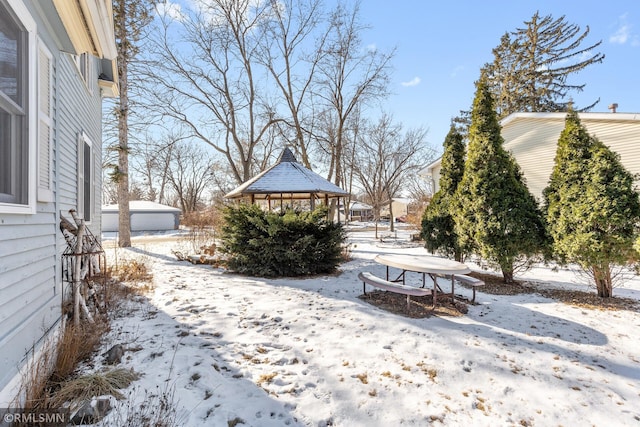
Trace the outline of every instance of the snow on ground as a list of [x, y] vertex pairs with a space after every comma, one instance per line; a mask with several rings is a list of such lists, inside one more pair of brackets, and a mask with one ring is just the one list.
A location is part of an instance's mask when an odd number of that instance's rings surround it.
[[[568, 305], [536, 295], [499, 296], [478, 292], [477, 303], [463, 316], [414, 319], [384, 311], [359, 299], [363, 287], [356, 274], [365, 270], [384, 276], [384, 268], [372, 260], [380, 252], [426, 253], [424, 249], [377, 245], [371, 231], [350, 232], [353, 259], [340, 267], [340, 274], [304, 279], [263, 279], [232, 274], [216, 268], [177, 261], [170, 251], [178, 246], [175, 241], [134, 238], [133, 249], [106, 249], [109, 258], [142, 258], [152, 267], [155, 289], [148, 301], [122, 310], [127, 314], [114, 322], [108, 346], [120, 342], [129, 348], [122, 364], [144, 374], [129, 390], [129, 404], [138, 405], [151, 394], [172, 389], [179, 426], [227, 426], [231, 420], [250, 426], [397, 426], [401, 425], [488, 426], [530, 425], [539, 426], [640, 426], [640, 316], [639, 312], [591, 310]], [[572, 275], [543, 268], [528, 272], [528, 279], [539, 278], [556, 286], [576, 286]], [[640, 280], [636, 277], [615, 293], [640, 299]], [[470, 297], [471, 290], [458, 287], [456, 292]]]

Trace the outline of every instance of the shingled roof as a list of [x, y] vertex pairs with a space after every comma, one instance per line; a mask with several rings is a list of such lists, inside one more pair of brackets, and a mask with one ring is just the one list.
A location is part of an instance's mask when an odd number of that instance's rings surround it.
[[239, 198], [245, 196], [250, 196], [254, 199], [308, 199], [312, 196], [341, 197], [349, 194], [344, 190], [297, 162], [296, 158], [289, 148], [285, 148], [278, 159], [277, 163], [225, 195], [225, 198]]

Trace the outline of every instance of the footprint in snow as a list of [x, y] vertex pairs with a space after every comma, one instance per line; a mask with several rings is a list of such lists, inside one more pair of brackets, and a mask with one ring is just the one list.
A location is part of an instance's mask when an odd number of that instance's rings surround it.
[[459, 363], [463, 366], [463, 370], [466, 372], [471, 372], [473, 364], [475, 364], [471, 361], [467, 361], [463, 360]]

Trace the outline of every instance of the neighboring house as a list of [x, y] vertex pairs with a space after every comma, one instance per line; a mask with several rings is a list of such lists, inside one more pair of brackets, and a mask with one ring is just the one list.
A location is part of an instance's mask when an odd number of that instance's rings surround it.
[[[129, 202], [130, 224], [131, 231], [152, 231], [175, 230], [179, 228], [181, 211], [180, 209], [154, 202], [137, 200]], [[117, 232], [119, 229], [119, 206], [116, 204], [102, 206], [102, 232]]]
[[[392, 200], [391, 207], [394, 221], [398, 218], [406, 218], [408, 211], [408, 207], [410, 203], [410, 200], [406, 198], [393, 198]], [[390, 217], [389, 204], [383, 205], [381, 211], [381, 217]]]
[[[547, 185], [553, 168], [558, 139], [565, 125], [566, 113], [515, 113], [508, 116], [501, 121], [504, 148], [512, 153], [522, 170], [528, 187], [532, 194], [541, 202], [542, 192]], [[596, 137], [612, 150], [619, 154], [622, 163], [631, 173], [640, 174], [640, 113], [579, 113], [581, 122], [592, 136]], [[440, 158], [423, 169], [419, 174], [430, 180], [435, 193], [439, 189], [440, 167]]]
[[0, 398], [4, 404], [14, 380], [19, 380], [18, 370], [24, 366], [26, 354], [32, 349], [37, 349], [43, 338], [60, 324], [63, 289], [61, 259], [66, 243], [59, 229], [60, 214], [70, 218], [68, 211], [75, 208], [94, 235], [100, 236], [101, 152], [102, 97], [117, 95], [116, 51], [111, 0], [0, 0], [0, 367]]
[[351, 201], [349, 209], [349, 215], [348, 217], [350, 221], [372, 221], [374, 217], [373, 207], [363, 202], [357, 201]]

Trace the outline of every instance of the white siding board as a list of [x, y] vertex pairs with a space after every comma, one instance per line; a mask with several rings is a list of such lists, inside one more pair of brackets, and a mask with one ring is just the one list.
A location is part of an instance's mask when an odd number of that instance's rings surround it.
[[[10, 253], [4, 256], [0, 273], [3, 273], [18, 270], [24, 270], [25, 276], [23, 277], [28, 277], [37, 272], [47, 269], [51, 264], [51, 260], [55, 260], [54, 256], [51, 252], [51, 245], [47, 246], [37, 243], [37, 246], [28, 250]], [[2, 286], [3, 287], [11, 283], [8, 279], [3, 277]], [[54, 282], [54, 276], [51, 277], [52, 285]]]
[[32, 277], [31, 280], [42, 280], [46, 281], [42, 285], [25, 289], [23, 288], [24, 292], [8, 295], [9, 299], [1, 306], [0, 323], [0, 341], [21, 324], [23, 320], [31, 315], [31, 312], [41, 310], [43, 306], [48, 306], [52, 298], [56, 299], [58, 306], [62, 305], [61, 304], [60, 294], [56, 294], [51, 286], [46, 285], [47, 277], [46, 279], [47, 272], [43, 272]]
[[[35, 222], [31, 224], [18, 226], [9, 226], [3, 229], [2, 240], [0, 243], [0, 253], [4, 254], [9, 252], [6, 252], [1, 249], [1, 244], [13, 244], [11, 241], [37, 236], [41, 236], [47, 234], [51, 234], [51, 223], [37, 223]], [[45, 217], [45, 215], [41, 215], [41, 217]]]
[[[24, 285], [27, 281], [35, 287], [44, 286], [48, 289], [54, 289], [54, 282], [50, 279], [56, 266], [55, 263], [48, 262], [48, 268], [36, 271], [23, 268], [10, 270], [2, 273], [3, 281], [0, 290], [3, 296], [0, 305], [0, 311], [3, 310], [3, 306], [9, 303], [15, 296], [28, 290], [30, 288]], [[37, 278], [47, 277], [46, 280]]]
[[[530, 191], [541, 202], [543, 189], [547, 186], [554, 164], [558, 139], [565, 125], [564, 117], [551, 118], [530, 117], [517, 119], [508, 123], [502, 130], [502, 135], [505, 140], [505, 148], [513, 154], [521, 168]], [[632, 173], [640, 173], [640, 120], [593, 120], [581, 115], [581, 122], [585, 127], [590, 135], [595, 136], [612, 150], [619, 154], [622, 164]]]
[[56, 302], [56, 298], [52, 298], [44, 305], [38, 309], [32, 306], [32, 309], [22, 321], [21, 327], [14, 330], [0, 340], [0, 363], [3, 368], [0, 372], [0, 386], [7, 384], [14, 376], [18, 374], [18, 369], [24, 361], [26, 353], [40, 340], [48, 328], [52, 328], [60, 318], [60, 303]]
[[[541, 201], [543, 189], [547, 186], [554, 163], [558, 139], [565, 125], [565, 113], [519, 113], [508, 117], [503, 125], [501, 134], [505, 142], [504, 147], [513, 154], [522, 171], [526, 182], [532, 194]], [[640, 122], [638, 114], [627, 114], [583, 113], [578, 115], [589, 134], [597, 138], [613, 151], [620, 155], [621, 162], [628, 171], [634, 174], [640, 174]], [[439, 190], [440, 168], [439, 164], [431, 169], [431, 176], [434, 181], [434, 192]], [[640, 177], [635, 183], [640, 188]]]
[[[40, 340], [45, 332], [57, 322], [61, 315], [61, 301], [62, 287], [60, 270], [61, 256], [67, 245], [58, 228], [59, 211], [67, 217], [69, 209], [76, 207], [77, 186], [77, 134], [83, 131], [89, 135], [94, 145], [94, 171], [100, 171], [101, 111], [101, 101], [96, 78], [94, 95], [90, 95], [83, 83], [79, 82], [74, 63], [69, 54], [61, 54], [51, 42], [52, 38], [44, 33], [42, 38], [52, 51], [54, 68], [53, 83], [52, 138], [53, 148], [52, 155], [54, 202], [37, 204], [35, 215], [0, 215], [0, 365], [4, 367], [0, 375], [0, 390], [13, 377], [24, 358], [25, 352]], [[48, 25], [37, 25], [41, 31], [46, 31]], [[99, 214], [99, 205], [95, 210], [94, 216]], [[95, 235], [95, 226], [89, 226]]]
[[[70, 107], [60, 110], [58, 128], [62, 139], [69, 142], [62, 147], [60, 154], [61, 172], [59, 176], [60, 182], [60, 209], [64, 215], [68, 215], [68, 209], [77, 209], [77, 196], [78, 192], [77, 183], [78, 172], [77, 165], [77, 143], [78, 137], [82, 132], [86, 133], [93, 145], [94, 185], [100, 188], [101, 182], [101, 122], [94, 119], [101, 116], [101, 99], [97, 97], [88, 97], [89, 92], [81, 80], [74, 62], [69, 55], [62, 55], [60, 67], [60, 78], [67, 82], [68, 89], [61, 93], [61, 102]], [[101, 199], [100, 194], [94, 194], [92, 222], [87, 225], [93, 234], [99, 236], [100, 232], [100, 215]], [[99, 93], [96, 80], [93, 93]]]
[[542, 191], [547, 185], [553, 166], [557, 144], [557, 138], [565, 122], [555, 121], [546, 121], [542, 124], [529, 121], [523, 121], [519, 123], [514, 123], [511, 129], [505, 129], [502, 134], [505, 141], [504, 147], [513, 154], [523, 173], [530, 192], [540, 201], [542, 195]]
[[441, 175], [441, 164], [440, 164], [432, 169], [433, 185], [434, 189], [433, 190], [434, 195], [440, 189], [440, 185], [439, 183]]

